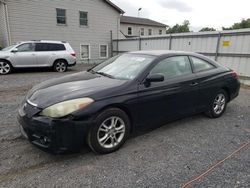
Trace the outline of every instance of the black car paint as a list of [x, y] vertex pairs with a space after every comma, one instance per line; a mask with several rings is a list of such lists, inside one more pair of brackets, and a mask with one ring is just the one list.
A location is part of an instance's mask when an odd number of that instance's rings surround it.
[[[231, 76], [231, 71], [200, 55], [186, 53], [182, 54], [178, 53], [168, 53], [168, 54], [156, 56], [155, 60], [137, 77], [132, 80], [119, 80], [106, 77], [88, 72], [82, 72], [45, 82], [33, 88], [28, 94], [25, 100], [28, 100], [37, 105], [36, 109], [38, 112], [31, 116], [25, 112], [23, 116], [19, 114], [18, 118], [20, 123], [29, 136], [29, 139], [35, 144], [41, 147], [55, 151], [74, 150], [80, 147], [85, 141], [89, 130], [95, 121], [96, 116], [102, 111], [109, 107], [118, 107], [125, 111], [129, 116], [133, 126], [132, 130], [136, 130], [141, 127], [163, 124], [170, 120], [205, 111], [215, 94], [220, 89], [225, 89], [229, 96], [229, 101], [238, 95], [239, 89], [239, 81]], [[217, 68], [206, 71], [195, 73], [162, 82], [146, 84], [145, 80], [150, 70], [161, 60], [168, 57], [180, 55], [189, 56], [194, 56], [206, 60], [212, 64]], [[53, 104], [63, 101], [83, 97], [89, 97], [94, 98], [95, 102], [83, 110], [79, 110], [63, 118], [53, 118], [43, 117], [38, 115], [41, 110]], [[42, 143], [44, 137], [49, 139], [49, 143]]]

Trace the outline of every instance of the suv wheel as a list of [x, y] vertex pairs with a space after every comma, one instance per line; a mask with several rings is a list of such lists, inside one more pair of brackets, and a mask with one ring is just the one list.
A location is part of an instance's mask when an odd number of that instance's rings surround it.
[[2, 60], [0, 60], [0, 73], [1, 75], [5, 75], [11, 73], [12, 69], [12, 67], [10, 63], [6, 61]]
[[59, 60], [55, 62], [54, 65], [54, 70], [57, 72], [66, 72], [67, 70], [67, 62], [63, 60]]
[[106, 110], [100, 114], [98, 116], [95, 124], [90, 131], [88, 137], [88, 144], [93, 151], [97, 153], [104, 154], [110, 153], [115, 151], [119, 149], [125, 142], [129, 134], [130, 125], [130, 121], [126, 113], [123, 111], [119, 109], [115, 108], [111, 108]]

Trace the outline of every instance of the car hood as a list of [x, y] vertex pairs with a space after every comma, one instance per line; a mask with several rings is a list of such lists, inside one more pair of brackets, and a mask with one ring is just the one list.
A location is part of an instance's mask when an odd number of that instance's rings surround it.
[[0, 56], [1, 58], [5, 58], [5, 57], [9, 56], [10, 52], [8, 51], [0, 51]]
[[[121, 85], [127, 81], [121, 80], [113, 79], [96, 74], [94, 74], [87, 72], [78, 73], [59, 78], [46, 81], [32, 88], [27, 95], [26, 100], [29, 100], [29, 102], [35, 104], [40, 108], [45, 108], [52, 105], [63, 101], [68, 100], [85, 97], [91, 97], [95, 94], [104, 90], [116, 87]], [[96, 97], [92, 99], [97, 100]]]

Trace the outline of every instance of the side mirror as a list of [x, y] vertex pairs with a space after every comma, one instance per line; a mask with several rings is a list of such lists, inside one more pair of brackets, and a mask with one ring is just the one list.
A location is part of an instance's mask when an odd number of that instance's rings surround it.
[[164, 81], [164, 75], [160, 74], [151, 74], [153, 75], [149, 75], [146, 79], [146, 81], [150, 83], [151, 82], [160, 82]]
[[10, 51], [13, 53], [15, 53], [19, 51], [17, 50], [19, 49], [15, 48]]

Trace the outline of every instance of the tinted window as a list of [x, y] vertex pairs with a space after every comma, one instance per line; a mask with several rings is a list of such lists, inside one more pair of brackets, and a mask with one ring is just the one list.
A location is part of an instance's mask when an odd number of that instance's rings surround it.
[[59, 51], [66, 50], [64, 45], [62, 44], [48, 44], [49, 51]]
[[36, 46], [36, 51], [49, 51], [49, 48], [47, 43], [37, 43]]
[[20, 52], [30, 52], [34, 51], [34, 44], [32, 43], [26, 43], [24, 44], [23, 44], [17, 47], [19, 53]]
[[59, 51], [66, 50], [64, 45], [62, 44], [45, 43], [37, 43], [36, 46], [36, 51]]
[[207, 70], [214, 68], [214, 66], [206, 61], [195, 57], [190, 57], [193, 63], [195, 73], [196, 72]]
[[165, 59], [161, 61], [151, 70], [150, 74], [157, 74], [159, 73], [164, 75], [165, 79], [168, 78], [173, 78], [173, 77], [185, 75], [193, 73], [192, 72], [192, 71], [190, 63], [188, 57], [184, 56], [178, 56], [174, 57], [170, 57]]

